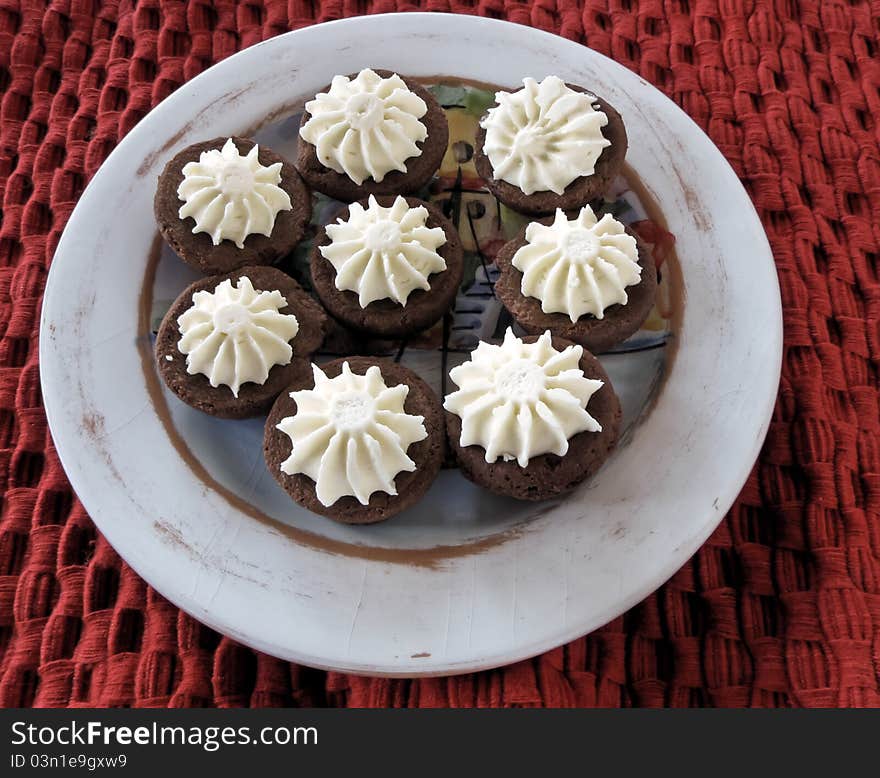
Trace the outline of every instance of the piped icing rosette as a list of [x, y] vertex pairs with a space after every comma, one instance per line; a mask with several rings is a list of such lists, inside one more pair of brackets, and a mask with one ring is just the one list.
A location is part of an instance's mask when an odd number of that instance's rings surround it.
[[181, 219], [192, 217], [195, 222], [192, 233], [209, 233], [215, 247], [223, 240], [230, 240], [239, 248], [244, 248], [244, 239], [253, 234], [271, 236], [277, 214], [281, 211], [291, 210], [292, 206], [288, 193], [280, 187], [282, 166], [280, 162], [266, 167], [259, 163], [259, 147], [255, 144], [244, 157], [240, 154], [233, 140], [229, 138], [221, 149], [211, 149], [201, 153], [198, 161], [190, 162], [183, 167], [183, 179], [177, 190], [178, 198], [185, 202], [178, 211]]
[[428, 437], [424, 417], [405, 413], [404, 406], [410, 388], [404, 384], [388, 387], [378, 366], [369, 366], [364, 376], [354, 373], [346, 361], [339, 375], [330, 379], [314, 364], [314, 388], [290, 393], [297, 406], [295, 415], [283, 418], [276, 427], [291, 439], [292, 454], [280, 464], [281, 471], [289, 475], [303, 473], [314, 481], [317, 499], [327, 508], [346, 496], [354, 497], [363, 505], [367, 505], [372, 494], [378, 491], [397, 496], [395, 477], [402, 472], [413, 472], [417, 467], [407, 454], [409, 446]]
[[607, 213], [598, 220], [590, 206], [585, 206], [574, 220], [568, 220], [563, 210], [557, 210], [553, 224], [529, 223], [525, 234], [526, 242], [513, 256], [511, 264], [522, 273], [521, 290], [523, 295], [539, 299], [544, 313], [565, 313], [573, 323], [586, 314], [602, 319], [607, 308], [616, 304], [626, 305], [628, 298], [626, 287], [640, 283], [642, 269], [638, 262], [638, 247], [635, 238], [626, 232], [623, 224]]
[[337, 289], [356, 293], [362, 309], [375, 300], [389, 299], [405, 306], [408, 297], [415, 289], [430, 290], [430, 275], [446, 270], [447, 263], [437, 250], [447, 242], [444, 230], [439, 227], [430, 228], [425, 225], [429, 215], [425, 206], [411, 207], [403, 197], [398, 196], [390, 207], [383, 207], [370, 195], [366, 209], [359, 202], [350, 205], [348, 219], [325, 227], [330, 243], [319, 248], [321, 255], [331, 263], [336, 271], [335, 284]]
[[548, 190], [561, 195], [569, 184], [581, 177], [593, 175], [598, 158], [610, 142], [601, 132], [608, 123], [608, 116], [593, 106], [594, 97], [571, 89], [557, 76], [548, 76], [540, 82], [525, 77], [522, 89], [511, 93], [501, 91], [495, 94], [497, 105], [490, 109], [479, 125], [486, 131], [483, 149], [491, 164], [495, 178], [510, 183], [527, 195]]
[[201, 374], [207, 377], [212, 387], [228, 386], [236, 398], [242, 384], [250, 382], [264, 384], [273, 365], [289, 365], [293, 353], [290, 343], [299, 331], [299, 323], [294, 315], [279, 313], [288, 303], [279, 291], [256, 291], [249, 278], [242, 276], [235, 287], [229, 279], [222, 282], [211, 292], [204, 290], [193, 294], [193, 305], [178, 318], [178, 327], [181, 337], [177, 345], [179, 351], [186, 356], [187, 374]]
[[533, 343], [525, 343], [508, 328], [500, 346], [481, 341], [471, 355], [472, 359], [450, 370], [450, 378], [459, 388], [445, 398], [444, 408], [461, 418], [461, 447], [476, 445], [485, 448], [485, 462], [514, 460], [524, 469], [532, 458], [548, 453], [564, 456], [568, 452], [570, 438], [584, 431], [601, 432], [602, 426], [586, 410], [590, 397], [603, 386], [603, 381], [586, 378], [579, 364], [584, 349], [573, 344], [559, 351], [553, 347], [550, 333], [546, 332]]
[[320, 93], [304, 107], [311, 118], [300, 128], [300, 137], [314, 145], [320, 163], [360, 185], [368, 178], [380, 183], [392, 171], [407, 172], [406, 160], [422, 154], [417, 144], [426, 141], [428, 129], [421, 119], [429, 109], [423, 99], [411, 91], [400, 76], [393, 74], [386, 78], [366, 68], [353, 79], [339, 75], [334, 77], [327, 92]]

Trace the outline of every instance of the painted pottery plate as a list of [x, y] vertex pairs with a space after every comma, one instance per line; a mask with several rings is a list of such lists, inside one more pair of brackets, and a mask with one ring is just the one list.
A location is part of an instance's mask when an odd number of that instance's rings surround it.
[[[779, 379], [782, 333], [778, 283], [768, 242], [746, 193], [719, 151], [681, 110], [638, 76], [581, 45], [522, 26], [466, 16], [409, 14], [355, 18], [302, 29], [249, 48], [185, 84], [141, 121], [109, 156], [84, 193], [57, 248], [45, 292], [40, 348], [44, 402], [59, 455], [76, 491], [99, 528], [127, 562], [164, 596], [203, 622], [259, 650], [304, 664], [359, 673], [409, 676], [473, 671], [532, 656], [597, 628], [649, 594], [678, 569], [718, 525], [747, 477], [767, 431]], [[606, 97], [622, 114], [629, 132], [628, 166], [600, 206], [632, 225], [651, 249], [662, 278], [657, 306], [640, 332], [602, 360], [624, 405], [622, 444], [598, 474], [566, 498], [533, 505], [493, 496], [446, 468], [421, 503], [380, 526], [347, 527], [307, 512], [290, 501], [265, 468], [261, 450], [263, 420], [219, 421], [186, 407], [162, 387], [152, 357], [153, 330], [172, 300], [194, 276], [159, 240], [151, 206], [157, 177], [167, 160], [185, 145], [216, 136], [249, 135], [292, 158], [302, 104], [335, 75], [365, 67], [379, 67], [418, 77], [433, 90], [450, 118], [450, 148], [429, 194], [457, 223], [466, 248], [466, 276], [452, 315], [443, 324], [404, 343], [376, 343], [374, 351], [398, 357], [443, 392], [447, 371], [480, 340], [498, 337], [508, 320], [492, 293], [494, 252], [523, 222], [489, 195], [472, 166], [473, 133], [495, 87], [516, 87], [525, 76], [557, 75]], [[344, 331], [327, 342], [322, 360], [345, 350]], [[317, 197], [314, 222], [327, 221], [334, 203]], [[301, 277], [305, 245], [282, 266]]]

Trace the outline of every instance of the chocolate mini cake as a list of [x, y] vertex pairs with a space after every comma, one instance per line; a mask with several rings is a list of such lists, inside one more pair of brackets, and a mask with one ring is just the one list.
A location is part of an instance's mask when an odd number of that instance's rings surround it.
[[539, 83], [527, 77], [523, 87], [511, 93], [499, 92], [495, 97], [499, 101], [482, 120], [476, 137], [475, 156], [476, 170], [493, 194], [512, 209], [523, 213], [537, 215], [578, 208], [602, 195], [620, 171], [627, 151], [627, 135], [621, 116], [608, 102], [578, 86], [568, 85], [553, 75]]
[[590, 207], [586, 205], [572, 222], [560, 210], [555, 217], [531, 223], [499, 251], [495, 260], [501, 273], [494, 286], [495, 294], [525, 332], [536, 334], [549, 330], [555, 335], [578, 343], [594, 353], [604, 352], [633, 335], [649, 315], [656, 297], [657, 272], [650, 254], [630, 231], [608, 214], [598, 220]]
[[301, 239], [311, 216], [310, 194], [299, 174], [291, 163], [265, 147], [258, 147], [249, 138], [221, 138], [190, 145], [172, 158], [160, 176], [154, 202], [155, 215], [161, 234], [182, 260], [200, 272], [207, 274], [223, 274], [245, 266], [272, 265], [290, 253]]
[[285, 386], [311, 376], [310, 357], [322, 344], [328, 320], [320, 306], [291, 278], [277, 269], [266, 267], [246, 267], [232, 273], [199, 280], [182, 292], [163, 319], [158, 332], [155, 353], [160, 374], [168, 387], [184, 402], [206, 413], [223, 418], [245, 418], [265, 413]]
[[388, 360], [351, 356], [328, 363], [297, 379], [279, 396], [270, 413], [265, 427], [264, 454], [269, 471], [296, 502], [313, 512], [347, 524], [365, 524], [383, 521], [416, 503], [429, 488], [440, 469], [444, 450], [443, 410], [431, 389], [411, 370]]
[[622, 410], [607, 375], [597, 359], [581, 347], [546, 333], [519, 339], [509, 329], [501, 346], [481, 342], [468, 361], [450, 371], [450, 377], [460, 388], [445, 398], [447, 437], [464, 476], [490, 491], [524, 500], [540, 500], [556, 497], [568, 492], [599, 469], [616, 445]]
[[388, 71], [367, 69], [351, 76], [338, 76], [313, 100], [306, 103], [300, 130], [300, 141], [296, 165], [303, 178], [315, 189], [346, 203], [362, 199], [370, 194], [383, 195], [412, 193], [425, 186], [439, 167], [448, 144], [448, 128], [444, 111], [430, 92], [413, 80]]
[[462, 280], [463, 268], [462, 246], [456, 229], [435, 206], [415, 198], [371, 197], [367, 200], [352, 204], [340, 214], [335, 224], [329, 224], [318, 233], [311, 257], [311, 274], [313, 287], [327, 310], [344, 325], [360, 332], [380, 337], [403, 337], [427, 328], [439, 320], [453, 303]]

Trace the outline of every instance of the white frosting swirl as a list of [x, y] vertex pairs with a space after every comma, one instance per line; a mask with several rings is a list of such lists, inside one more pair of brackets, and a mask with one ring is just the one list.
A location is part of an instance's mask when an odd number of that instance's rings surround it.
[[359, 186], [369, 177], [379, 184], [390, 171], [407, 172], [406, 160], [420, 155], [421, 151], [416, 144], [425, 141], [428, 134], [426, 125], [419, 120], [427, 113], [427, 105], [419, 96], [411, 91], [401, 77], [395, 74], [385, 79], [370, 69], [364, 69], [353, 79], [340, 75], [333, 78], [328, 92], [319, 94], [304, 106], [310, 117], [300, 130], [300, 136], [316, 147], [317, 158], [322, 165], [347, 176]]
[[375, 300], [390, 299], [404, 306], [410, 293], [416, 289], [430, 290], [429, 275], [446, 270], [446, 261], [436, 250], [448, 241], [441, 227], [427, 228], [426, 223], [429, 214], [424, 206], [410, 207], [404, 197], [398, 196], [390, 207], [382, 207], [371, 194], [367, 209], [358, 203], [350, 205], [348, 220], [325, 226], [330, 243], [320, 247], [320, 252], [336, 269], [336, 289], [353, 291], [358, 294], [360, 307], [364, 308]]
[[345, 361], [340, 375], [330, 379], [317, 365], [313, 365], [315, 389], [292, 392], [290, 396], [297, 404], [296, 414], [283, 419], [276, 427], [292, 440], [292, 453], [279, 467], [286, 474], [304, 473], [315, 482], [317, 499], [326, 507], [343, 497], [352, 495], [363, 505], [367, 505], [372, 494], [379, 491], [396, 496], [395, 477], [401, 472], [413, 472], [417, 466], [406, 454], [409, 446], [428, 437], [423, 417], [406, 413], [403, 407], [410, 388], [405, 383], [388, 388], [378, 366], [370, 366], [364, 375], [355, 374]]
[[526, 229], [526, 244], [517, 250], [512, 259], [513, 266], [522, 272], [521, 290], [523, 295], [539, 299], [544, 313], [564, 313], [574, 322], [588, 313], [601, 320], [607, 308], [615, 304], [625, 305], [628, 301], [626, 287], [640, 283], [642, 269], [638, 262], [638, 249], [636, 239], [626, 232], [622, 224], [607, 213], [598, 221], [590, 206], [585, 206], [574, 220], [569, 221], [562, 210], [557, 210], [554, 222], [549, 226], [534, 221]]
[[478, 445], [485, 448], [485, 462], [516, 460], [520, 467], [526, 467], [532, 458], [549, 452], [562, 456], [568, 452], [570, 438], [583, 431], [598, 432], [603, 428], [586, 410], [590, 397], [603, 386], [602, 380], [587, 379], [578, 364], [584, 349], [573, 344], [560, 352], [553, 347], [549, 330], [534, 343], [526, 344], [508, 328], [501, 345], [480, 342], [468, 361], [452, 369], [449, 376], [460, 388], [445, 398], [444, 407], [461, 418], [460, 446]]
[[522, 89], [513, 93], [499, 92], [495, 95], [497, 105], [489, 110], [479, 125], [486, 130], [483, 150], [491, 163], [495, 179], [506, 181], [529, 195], [537, 191], [550, 191], [561, 195], [569, 184], [580, 177], [593, 175], [597, 161], [604, 148], [611, 145], [600, 130], [609, 122], [606, 114], [593, 106], [594, 97], [571, 89], [557, 76], [549, 76], [539, 83], [532, 78], [524, 78]]
[[288, 303], [279, 291], [256, 291], [247, 276], [241, 276], [235, 289], [229, 279], [222, 282], [211, 292], [204, 290], [193, 293], [193, 305], [178, 318], [178, 326], [181, 337], [176, 346], [186, 356], [187, 373], [206, 375], [212, 387], [228, 386], [236, 398], [242, 384], [251, 382], [263, 385], [272, 366], [289, 364], [292, 357], [291, 341], [299, 330], [298, 320], [291, 314], [282, 314], [278, 311]]
[[288, 193], [280, 187], [282, 163], [278, 162], [266, 167], [259, 163], [259, 145], [255, 145], [243, 158], [230, 137], [221, 148], [202, 151], [199, 160], [187, 163], [182, 170], [184, 178], [177, 190], [178, 197], [185, 202], [179, 209], [180, 219], [191, 217], [195, 220], [194, 234], [204, 232], [209, 233], [215, 246], [225, 239], [233, 241], [238, 248], [243, 248], [245, 239], [252, 234], [271, 235], [277, 214], [281, 211], [291, 210], [292, 206]]

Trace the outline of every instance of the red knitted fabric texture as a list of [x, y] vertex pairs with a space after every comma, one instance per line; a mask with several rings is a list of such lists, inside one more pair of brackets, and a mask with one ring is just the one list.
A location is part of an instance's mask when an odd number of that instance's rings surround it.
[[[242, 706], [307, 705], [394, 706], [877, 706], [880, 702], [880, 417], [878, 410], [878, 359], [880, 355], [880, 59], [878, 51], [879, 0], [516, 0], [296, 0], [95, 2], [83, 0], [0, 0], [0, 488], [0, 706]], [[477, 13], [539, 27], [587, 44], [637, 72], [667, 94], [705, 129], [739, 174], [751, 195], [772, 243], [781, 282], [786, 346], [780, 394], [764, 451], [734, 508], [707, 545], [660, 591], [601, 630], [533, 660], [494, 671], [445, 679], [375, 680], [318, 671], [263, 656], [205, 628], [158, 596], [125, 565], [96, 530], [66, 481], [48, 433], [38, 382], [38, 317], [42, 290], [58, 238], [85, 184], [120, 138], [155, 104], [209, 65], [249, 45], [288, 30], [349, 15], [413, 9]]]

